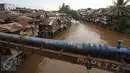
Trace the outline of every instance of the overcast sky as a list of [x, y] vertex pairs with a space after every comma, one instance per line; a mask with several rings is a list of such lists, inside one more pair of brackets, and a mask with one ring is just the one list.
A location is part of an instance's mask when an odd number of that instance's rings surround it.
[[1, 3], [10, 3], [14, 4], [18, 6], [32, 8], [40, 9], [51, 10], [57, 10], [60, 4], [61, 6], [63, 2], [64, 3], [65, 3], [69, 5], [70, 5], [70, 7], [77, 10], [77, 9], [84, 8], [90, 8], [88, 7], [96, 9], [94, 8], [104, 8], [108, 6], [113, 4], [113, 2], [112, 4], [113, 0], [0, 0]]

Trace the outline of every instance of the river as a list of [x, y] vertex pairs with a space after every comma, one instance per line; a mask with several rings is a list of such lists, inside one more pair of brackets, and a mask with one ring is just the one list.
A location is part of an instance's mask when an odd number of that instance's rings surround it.
[[[123, 40], [123, 47], [130, 47], [130, 37], [127, 36], [121, 33], [115, 32], [108, 29], [103, 28], [99, 26], [89, 23], [81, 21], [81, 22], [76, 21], [72, 21], [74, 22], [71, 27], [67, 30], [65, 30], [57, 34], [54, 38], [54, 39], [61, 40], [69, 41], [73, 42], [88, 43], [105, 44], [112, 46], [116, 46], [117, 42], [117, 40]], [[24, 63], [19, 66], [16, 72], [17, 73], [87, 73], [86, 67], [65, 62], [51, 59], [45, 58], [42, 56], [37, 55], [33, 54], [35, 55], [30, 55]], [[94, 69], [90, 70], [90, 73], [111, 73], [106, 71], [93, 68]]]

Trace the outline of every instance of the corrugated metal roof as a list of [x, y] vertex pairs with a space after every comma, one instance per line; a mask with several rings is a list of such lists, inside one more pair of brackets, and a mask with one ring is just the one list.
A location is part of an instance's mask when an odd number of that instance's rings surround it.
[[0, 19], [13, 18], [20, 16], [20, 14], [15, 12], [1, 12], [0, 15]]
[[14, 32], [18, 31], [22, 29], [24, 29], [24, 28], [21, 24], [17, 23], [10, 23], [8, 24], [1, 24], [0, 27], [0, 32]]

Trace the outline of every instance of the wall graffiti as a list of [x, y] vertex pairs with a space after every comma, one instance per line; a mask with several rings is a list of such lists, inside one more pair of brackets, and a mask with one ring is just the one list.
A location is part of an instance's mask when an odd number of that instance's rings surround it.
[[77, 48], [82, 49], [84, 47], [80, 45], [75, 43], [68, 43], [68, 46], [73, 46], [73, 48]]
[[77, 63], [80, 63], [92, 66], [93, 67], [95, 67], [103, 69], [111, 70], [119, 72], [121, 71], [128, 70], [130, 71], [130, 67], [128, 67], [124, 65], [120, 65], [112, 63], [104, 62], [103, 62], [96, 60], [87, 59], [81, 58], [77, 58]]

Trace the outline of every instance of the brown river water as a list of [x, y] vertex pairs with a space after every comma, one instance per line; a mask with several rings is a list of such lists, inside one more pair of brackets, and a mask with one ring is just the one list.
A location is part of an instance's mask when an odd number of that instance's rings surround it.
[[[121, 33], [115, 32], [108, 29], [103, 28], [99, 26], [96, 26], [96, 25], [85, 22], [79, 22], [77, 21], [73, 23], [71, 27], [67, 30], [65, 30], [57, 34], [54, 38], [55, 39], [59, 40], [63, 40], [73, 42], [88, 43], [105, 44], [112, 46], [116, 46], [117, 42], [117, 40], [123, 40], [123, 47], [130, 47], [130, 37], [127, 36]], [[86, 67], [78, 65], [72, 64], [70, 63], [57, 60], [55, 60], [42, 57], [44, 56], [37, 55], [33, 54], [35, 55], [30, 55], [25, 62], [18, 67], [16, 72], [14, 73], [87, 73], [87, 71]], [[90, 73], [112, 73], [106, 71], [93, 68], [94, 69], [90, 70]]]

